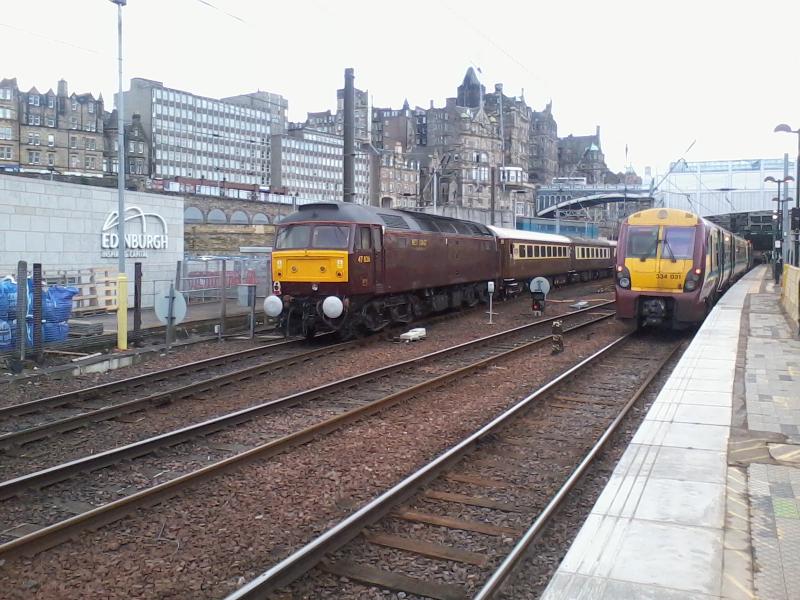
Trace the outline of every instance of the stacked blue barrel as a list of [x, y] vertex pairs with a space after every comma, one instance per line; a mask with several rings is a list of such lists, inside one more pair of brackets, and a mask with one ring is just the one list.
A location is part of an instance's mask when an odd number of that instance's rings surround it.
[[[46, 343], [66, 340], [69, 332], [69, 321], [72, 311], [72, 299], [78, 292], [77, 288], [51, 285], [42, 290], [43, 324], [43, 340]], [[0, 350], [14, 349], [16, 343], [17, 307], [18, 296], [20, 287], [13, 277], [8, 276], [0, 280]], [[29, 278], [26, 285], [27, 303], [26, 328], [27, 336], [26, 344], [31, 347], [33, 343], [33, 318], [32, 314], [33, 298], [33, 281]]]

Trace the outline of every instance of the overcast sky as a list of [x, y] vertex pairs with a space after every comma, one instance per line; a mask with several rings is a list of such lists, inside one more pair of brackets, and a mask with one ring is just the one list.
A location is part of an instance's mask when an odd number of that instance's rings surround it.
[[[130, 0], [124, 10], [125, 79], [138, 76], [159, 80], [169, 86], [214, 98], [263, 89], [286, 96], [291, 120], [304, 120], [306, 112], [335, 108], [336, 89], [343, 86], [343, 68], [354, 67], [357, 87], [370, 90], [375, 105], [399, 107], [407, 97], [412, 106], [442, 105], [455, 91], [469, 65], [478, 67], [488, 91], [501, 81], [508, 95], [519, 95], [524, 87], [527, 102], [539, 111], [551, 98], [560, 136], [589, 134], [599, 125], [607, 163], [615, 172], [624, 169], [626, 144], [629, 161], [641, 175], [646, 165], [662, 171], [696, 140], [686, 160], [777, 157], [797, 153], [796, 137], [771, 132], [780, 121], [800, 129], [800, 0], [678, 0], [534, 1], [410, 0], [392, 3], [378, 0]], [[55, 89], [58, 78], [67, 78], [71, 91], [103, 93], [108, 109], [117, 86], [116, 41], [116, 6], [108, 0], [38, 0], [33, 4], [19, 0], [3, 0], [0, 28], [4, 49], [0, 77], [17, 77], [22, 88]]]

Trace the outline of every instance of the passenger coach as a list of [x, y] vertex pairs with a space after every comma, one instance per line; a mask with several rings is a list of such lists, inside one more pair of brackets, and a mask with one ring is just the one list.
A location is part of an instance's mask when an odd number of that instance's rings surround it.
[[748, 270], [751, 263], [751, 246], [748, 241], [690, 212], [673, 209], [649, 209], [631, 215], [621, 226], [616, 267], [617, 318], [635, 321], [637, 326], [664, 325], [674, 328], [681, 328], [701, 322], [728, 286]]

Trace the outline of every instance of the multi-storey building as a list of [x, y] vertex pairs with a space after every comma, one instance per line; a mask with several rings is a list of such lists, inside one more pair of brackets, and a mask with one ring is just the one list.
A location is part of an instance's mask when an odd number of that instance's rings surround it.
[[532, 120], [529, 132], [530, 148], [528, 171], [530, 182], [540, 184], [549, 184], [558, 173], [558, 146], [557, 125], [552, 113], [552, 102], [548, 102], [543, 111], [532, 111]]
[[57, 93], [51, 89], [42, 94], [35, 86], [26, 92], [20, 91], [15, 79], [4, 79], [0, 84], [0, 165], [5, 170], [87, 176], [102, 176], [104, 143], [103, 132], [103, 97], [96, 98], [91, 94], [69, 94], [66, 81], [59, 81]]
[[610, 172], [606, 165], [600, 142], [600, 127], [597, 126], [595, 135], [581, 136], [570, 135], [565, 138], [558, 138], [558, 155], [559, 177], [585, 177], [588, 184], [600, 184], [605, 183], [606, 174]]
[[[316, 130], [305, 124], [290, 124], [286, 135], [273, 135], [271, 139], [271, 155], [272, 191], [318, 201], [341, 201], [343, 196], [342, 186], [343, 180], [343, 138], [329, 132]], [[357, 153], [355, 159], [355, 202], [365, 204], [369, 202], [369, 161], [366, 153]]]
[[177, 177], [188, 177], [210, 181], [265, 185], [270, 183], [269, 137], [272, 130], [274, 107], [265, 105], [253, 97], [251, 106], [249, 100], [238, 97], [237, 103], [209, 98], [166, 87], [161, 82], [140, 78], [133, 78], [129, 91], [124, 92], [124, 106], [126, 121], [130, 120], [134, 113], [140, 114], [145, 136], [151, 140], [151, 175], [156, 178], [171, 179]]
[[522, 168], [527, 181], [530, 142], [529, 137], [531, 118], [531, 111], [522, 97], [509, 97], [503, 93], [501, 84], [496, 84], [494, 93], [488, 94], [484, 97], [484, 109], [497, 126], [503, 137], [503, 151], [502, 162], [504, 166]]
[[0, 171], [13, 171], [19, 169], [19, 120], [18, 113], [19, 109], [18, 88], [16, 78], [0, 80]]
[[403, 153], [409, 151], [417, 144], [417, 115], [410, 109], [407, 99], [401, 109], [377, 108], [372, 108], [372, 142], [375, 147], [381, 149], [385, 148], [394, 152], [396, 145], [400, 144]]
[[266, 111], [270, 115], [271, 129], [271, 134], [281, 135], [287, 131], [288, 123], [288, 101], [282, 95], [263, 91], [258, 91], [253, 93], [245, 94], [222, 98], [222, 101], [237, 105]]
[[[150, 174], [150, 142], [145, 133], [140, 114], [132, 114], [131, 123], [124, 125], [124, 140], [125, 146], [124, 155], [125, 172], [128, 176], [139, 179], [147, 179]], [[107, 174], [116, 174], [119, 168], [118, 129], [118, 113], [115, 108], [111, 113], [106, 113], [104, 120], [105, 147], [104, 170]]]

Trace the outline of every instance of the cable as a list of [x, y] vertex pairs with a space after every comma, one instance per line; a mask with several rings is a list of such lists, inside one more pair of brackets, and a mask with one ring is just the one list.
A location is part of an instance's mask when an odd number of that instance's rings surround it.
[[108, 54], [94, 49], [88, 48], [42, 34], [18, 27], [5, 23], [0, 23], [0, 27], [4, 27], [27, 35], [31, 35], [43, 39], [70, 47], [97, 55], [102, 56], [109, 56]]
[[225, 10], [220, 8], [214, 4], [206, 0], [195, 0], [204, 5], [222, 13], [229, 17], [242, 23], [246, 25], [251, 25], [246, 20], [236, 15]]

